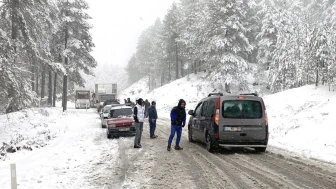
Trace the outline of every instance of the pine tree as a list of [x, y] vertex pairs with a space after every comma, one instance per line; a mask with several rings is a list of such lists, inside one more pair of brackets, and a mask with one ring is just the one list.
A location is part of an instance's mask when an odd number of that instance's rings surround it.
[[84, 80], [80, 72], [82, 71], [86, 74], [92, 74], [92, 68], [96, 67], [97, 63], [90, 53], [94, 45], [89, 31], [91, 27], [88, 23], [90, 16], [85, 12], [89, 7], [87, 3], [83, 0], [61, 0], [57, 2], [57, 4], [60, 11], [60, 16], [61, 20], [59, 26], [59, 30], [57, 31], [57, 35], [60, 36], [59, 39], [64, 39], [59, 44], [63, 43], [63, 47], [62, 56], [64, 60], [64, 67], [66, 68], [66, 72], [63, 78], [63, 111], [67, 110], [68, 83], [68, 79], [73, 87], [75, 83], [80, 86], [84, 86]]
[[[16, 111], [30, 105], [36, 101], [36, 94], [31, 91], [32, 85], [28, 78], [33, 78], [30, 74], [29, 70], [33, 70], [32, 66], [36, 67], [48, 63], [48, 49], [44, 49], [43, 45], [47, 37], [47, 28], [51, 28], [53, 26], [50, 16], [53, 9], [53, 2], [46, 0], [7, 0], [1, 5], [0, 9], [1, 21], [0, 19], [1, 31], [1, 46], [3, 46], [3, 53], [1, 73], [3, 81], [3, 96], [7, 96], [6, 101], [6, 112]], [[29, 61], [35, 61], [35, 63], [28, 64]]]
[[209, 16], [206, 27], [205, 38], [207, 43], [205, 55], [206, 59], [209, 63], [209, 69], [217, 71], [212, 74], [212, 81], [220, 81], [225, 84], [225, 91], [229, 93], [231, 92], [230, 86], [235, 80], [237, 85], [242, 86], [242, 91], [246, 86], [244, 74], [248, 67], [247, 60], [244, 58], [247, 52], [251, 52], [252, 48], [246, 36], [246, 29], [242, 21], [243, 21], [248, 7], [240, 0], [229, 0], [225, 1], [209, 0], [207, 2], [209, 12]]

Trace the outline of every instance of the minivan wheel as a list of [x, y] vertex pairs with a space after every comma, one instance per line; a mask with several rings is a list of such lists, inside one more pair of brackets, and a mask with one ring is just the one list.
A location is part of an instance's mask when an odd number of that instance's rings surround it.
[[213, 142], [209, 133], [207, 133], [206, 138], [206, 146], [208, 151], [212, 153], [213, 152], [214, 152], [216, 148], [214, 144], [213, 143]]
[[266, 147], [257, 147], [255, 148], [254, 148], [256, 152], [260, 152], [261, 153], [266, 151]]
[[192, 130], [190, 127], [188, 130], [188, 138], [190, 143], [191, 141], [191, 143], [195, 142], [193, 139], [192, 134]]

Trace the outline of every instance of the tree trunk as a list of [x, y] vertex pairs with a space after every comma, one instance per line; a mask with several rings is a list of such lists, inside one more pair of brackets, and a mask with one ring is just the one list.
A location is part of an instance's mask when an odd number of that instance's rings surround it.
[[[168, 77], [169, 83], [171, 80], [171, 62], [168, 57], [168, 73], [169, 71], [168, 75], [169, 73]], [[169, 56], [170, 58], [170, 53]]]
[[178, 56], [178, 46], [177, 42], [175, 42], [176, 52], [176, 80], [179, 79], [179, 71]]
[[194, 73], [197, 74], [197, 61], [195, 61], [194, 64]]
[[151, 89], [151, 74], [149, 72], [148, 76], [149, 78], [148, 83], [148, 87], [150, 91]]
[[164, 77], [165, 77], [163, 69], [161, 72], [161, 86], [163, 86], [164, 82]]
[[315, 85], [318, 86], [319, 78], [319, 71], [317, 67], [316, 72], [316, 78]]
[[48, 105], [51, 106], [52, 104], [52, 72], [50, 68], [49, 70], [49, 74], [48, 89]]
[[182, 57], [181, 59], [181, 77], [184, 77], [184, 69]]
[[41, 98], [44, 98], [45, 96], [45, 81], [46, 73], [46, 69], [45, 65], [42, 65], [42, 70], [41, 85]]
[[54, 79], [54, 83], [53, 98], [53, 107], [56, 107], [56, 96], [57, 98], [56, 93], [57, 93], [56, 89], [57, 85], [57, 73], [55, 73]]
[[[66, 69], [66, 73], [64, 74], [63, 83], [63, 96], [62, 94], [63, 98], [63, 112], [67, 110], [67, 99], [68, 81], [67, 72], [68, 58], [66, 55], [64, 59]], [[65, 50], [67, 49], [69, 34], [69, 32], [67, 24], [66, 23], [65, 34], [65, 46], [64, 44]], [[66, 12], [66, 16], [68, 16], [68, 12]]]
[[34, 61], [32, 58], [31, 69], [31, 83], [32, 91], [34, 91], [35, 87], [35, 78], [34, 65], [33, 61]]
[[198, 72], [201, 72], [201, 61], [198, 61], [198, 65], [199, 63], [198, 68], [199, 69]]
[[230, 94], [231, 93], [230, 88], [230, 84], [225, 83], [225, 91]]
[[40, 92], [39, 94], [39, 70], [37, 64], [36, 62], [35, 67], [35, 75], [36, 79], [35, 77], [36, 83], [35, 89], [36, 87], [35, 91], [38, 96], [39, 96]]

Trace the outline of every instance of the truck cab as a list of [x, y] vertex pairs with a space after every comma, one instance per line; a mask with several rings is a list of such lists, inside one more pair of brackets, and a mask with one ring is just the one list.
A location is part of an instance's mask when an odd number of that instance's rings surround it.
[[77, 109], [84, 108], [86, 109], [90, 107], [90, 90], [76, 90], [75, 95], [75, 108]]

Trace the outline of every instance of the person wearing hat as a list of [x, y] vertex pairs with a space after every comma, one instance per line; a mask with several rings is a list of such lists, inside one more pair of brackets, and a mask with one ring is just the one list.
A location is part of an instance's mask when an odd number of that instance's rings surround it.
[[173, 108], [170, 115], [171, 117], [171, 133], [168, 141], [168, 145], [167, 150], [170, 151], [172, 142], [176, 132], [177, 135], [176, 140], [175, 150], [182, 150], [183, 148], [179, 146], [182, 133], [182, 128], [185, 126], [186, 122], [186, 113], [185, 108], [186, 102], [182, 99], [180, 99], [177, 106]]
[[150, 138], [152, 139], [157, 138], [157, 135], [155, 135], [156, 123], [157, 117], [158, 119], [156, 108], [156, 102], [154, 101], [151, 102], [151, 106], [152, 107], [148, 108], [148, 116], [150, 128]]
[[143, 129], [143, 125], [145, 117], [145, 110], [143, 106], [143, 99], [141, 98], [139, 98], [135, 107], [133, 113], [134, 113], [134, 117], [136, 133], [134, 141], [134, 148], [141, 148], [141, 137]]

